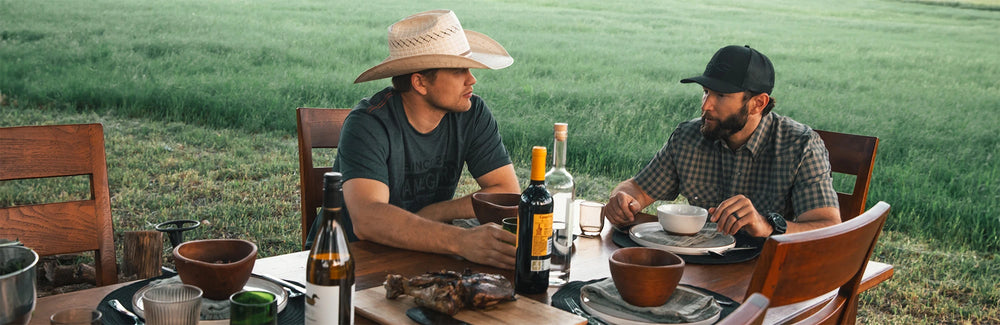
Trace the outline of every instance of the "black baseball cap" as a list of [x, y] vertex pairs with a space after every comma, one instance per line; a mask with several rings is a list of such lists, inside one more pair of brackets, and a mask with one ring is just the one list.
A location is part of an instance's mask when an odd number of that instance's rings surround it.
[[702, 75], [680, 80], [682, 84], [696, 82], [709, 89], [723, 93], [733, 93], [745, 91], [760, 92], [770, 94], [773, 89], [774, 81], [774, 71], [771, 61], [763, 54], [747, 45], [743, 46], [730, 45], [722, 48], [716, 52], [709, 62]]

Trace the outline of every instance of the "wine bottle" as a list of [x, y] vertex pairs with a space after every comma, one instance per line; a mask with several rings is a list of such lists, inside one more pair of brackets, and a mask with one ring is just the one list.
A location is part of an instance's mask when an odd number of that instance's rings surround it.
[[529, 186], [522, 192], [518, 210], [518, 227], [516, 249], [515, 280], [515, 291], [524, 294], [535, 294], [545, 292], [548, 287], [549, 278], [553, 209], [553, 200], [545, 185], [546, 147], [536, 146], [532, 150], [532, 160]]
[[335, 172], [326, 172], [324, 176], [324, 193], [323, 208], [319, 217], [322, 221], [312, 246], [307, 262], [307, 278], [304, 316], [306, 324], [354, 324], [355, 263], [351, 255], [342, 217], [343, 195], [341, 184], [342, 174]]
[[573, 243], [573, 233], [577, 226], [576, 217], [571, 210], [571, 206], [575, 198], [575, 185], [573, 177], [565, 168], [566, 164], [568, 128], [567, 123], [554, 123], [554, 140], [551, 169], [545, 174], [545, 187], [552, 194], [553, 202], [553, 233], [549, 284], [553, 286], [561, 286], [569, 280], [572, 256], [574, 252]]

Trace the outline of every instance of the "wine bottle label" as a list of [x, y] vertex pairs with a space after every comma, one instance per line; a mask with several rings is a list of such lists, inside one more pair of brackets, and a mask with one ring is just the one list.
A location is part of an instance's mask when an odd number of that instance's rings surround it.
[[551, 212], [546, 214], [534, 214], [534, 221], [532, 239], [531, 256], [536, 257], [541, 257], [549, 255], [549, 241], [551, 238], [552, 233], [553, 215]]
[[531, 263], [530, 271], [533, 272], [537, 272], [546, 271], [551, 269], [551, 259], [549, 258], [544, 258], [546, 259], [536, 260], [532, 260]]
[[[308, 283], [307, 281], [304, 314], [305, 324], [338, 324], [340, 315], [340, 286], [324, 286]], [[354, 309], [351, 305], [350, 312], [350, 323], [354, 324]], [[354, 300], [355, 284], [350, 287], [352, 303]]]

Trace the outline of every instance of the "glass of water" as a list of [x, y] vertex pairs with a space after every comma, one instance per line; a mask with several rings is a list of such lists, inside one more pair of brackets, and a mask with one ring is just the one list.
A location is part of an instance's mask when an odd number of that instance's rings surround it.
[[602, 214], [603, 204], [591, 201], [584, 201], [579, 203], [579, 211], [580, 229], [583, 236], [590, 237], [598, 237], [604, 227], [604, 219]]

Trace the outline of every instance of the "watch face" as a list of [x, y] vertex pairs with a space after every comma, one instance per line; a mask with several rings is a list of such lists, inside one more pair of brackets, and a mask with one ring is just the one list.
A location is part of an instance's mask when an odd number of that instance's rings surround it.
[[775, 213], [771, 213], [768, 217], [770, 223], [774, 229], [774, 234], [782, 234], [786, 232], [787, 224], [783, 217], [779, 214]]

